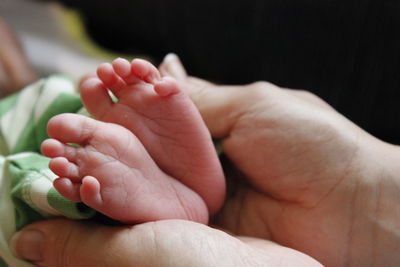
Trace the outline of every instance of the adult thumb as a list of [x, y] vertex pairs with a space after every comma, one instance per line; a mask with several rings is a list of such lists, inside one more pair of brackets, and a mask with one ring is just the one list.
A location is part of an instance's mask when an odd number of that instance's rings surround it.
[[[169, 267], [198, 266], [205, 267], [218, 266], [234, 266], [237, 261], [242, 261], [241, 257], [226, 256], [239, 254], [235, 250], [242, 247], [256, 258], [263, 256], [249, 248], [245, 244], [225, 233], [201, 224], [178, 220], [170, 220], [146, 223], [133, 226], [112, 227], [86, 222], [73, 221], [65, 219], [55, 219], [33, 223], [24, 228], [12, 237], [11, 246], [16, 256], [43, 267], [83, 267], [94, 266], [98, 267], [115, 266], [121, 267], [136, 266], [144, 266], [148, 267], [157, 266]], [[227, 264], [220, 265], [221, 261]]]
[[102, 225], [86, 222], [73, 221], [65, 219], [54, 219], [45, 221], [37, 222], [27, 226], [13, 236], [11, 242], [11, 246], [16, 256], [39, 266], [50, 266], [55, 267], [62, 266], [66, 267], [71, 266], [129, 266], [124, 258], [129, 252], [125, 250], [117, 251], [126, 238], [124, 234], [129, 231], [129, 228], [114, 227], [107, 227]]
[[133, 226], [111, 227], [85, 222], [72, 221], [64, 219], [57, 219], [34, 223], [26, 227], [14, 236], [11, 244], [16, 255], [39, 266], [63, 267], [112, 266], [124, 267], [131, 266], [157, 266], [170, 267], [197, 266], [201, 267], [222, 266], [270, 266], [285, 265], [290, 266], [289, 262], [296, 262], [298, 266], [320, 266], [317, 262], [302, 253], [262, 240], [258, 240], [255, 245], [250, 245], [223, 232], [204, 225], [187, 221], [175, 220], [152, 222]]
[[[11, 246], [16, 256], [39, 266], [48, 267], [83, 267], [94, 266], [98, 267], [113, 266], [123, 267], [134, 266], [163, 266], [168, 267], [199, 266], [210, 267], [216, 263], [208, 256], [211, 252], [203, 248], [212, 248], [216, 245], [202, 246], [201, 243], [219, 244], [219, 238], [222, 234], [222, 240], [228, 239], [227, 244], [239, 242], [237, 240], [222, 232], [200, 224], [178, 220], [170, 220], [146, 223], [133, 226], [110, 227], [86, 221], [82, 222], [63, 219], [50, 220], [37, 222], [27, 226], [13, 236], [11, 242]], [[198, 258], [193, 258], [193, 253], [198, 254]], [[228, 246], [223, 246], [224, 251]], [[203, 253], [208, 257], [202, 257]]]

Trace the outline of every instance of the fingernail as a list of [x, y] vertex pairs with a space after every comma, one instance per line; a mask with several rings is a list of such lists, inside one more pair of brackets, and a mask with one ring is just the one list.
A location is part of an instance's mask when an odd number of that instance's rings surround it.
[[10, 242], [10, 246], [16, 256], [23, 259], [31, 261], [40, 261], [43, 257], [42, 252], [44, 240], [44, 237], [42, 232], [34, 230], [25, 230], [15, 233]]

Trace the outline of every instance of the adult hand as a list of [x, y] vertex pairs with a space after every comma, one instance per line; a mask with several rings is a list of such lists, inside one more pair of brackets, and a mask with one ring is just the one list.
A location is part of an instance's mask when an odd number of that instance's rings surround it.
[[16, 255], [39, 266], [72, 266], [76, 267], [83, 266], [176, 266], [270, 266], [321, 266], [317, 261], [306, 255], [294, 250], [269, 241], [255, 238], [234, 236], [210, 227], [192, 222], [175, 220], [154, 222], [134, 226], [112, 227], [86, 222], [71, 221], [66, 219], [52, 220], [37, 222], [27, 226], [13, 237], [11, 245]]
[[108, 227], [96, 224], [60, 219], [39, 222], [28, 226], [13, 238], [14, 249], [18, 255], [40, 266], [62, 267], [113, 266], [123, 267], [132, 266], [161, 266], [166, 267], [211, 266], [322, 266], [308, 256], [294, 250], [280, 246], [271, 242], [250, 238], [235, 238], [221, 231], [199, 224], [187, 221], [174, 220], [153, 222], [129, 227]]
[[[106, 266], [110, 263], [119, 266], [123, 264], [157, 266], [206, 266], [224, 263], [229, 258], [228, 265], [292, 265], [296, 266], [317, 264], [306, 256], [267, 241], [272, 240], [308, 253], [329, 266], [356, 265], [394, 265], [399, 261], [397, 253], [399, 242], [398, 231], [399, 213], [396, 206], [398, 193], [397, 180], [398, 166], [393, 165], [399, 158], [398, 148], [384, 143], [372, 137], [338, 114], [324, 102], [309, 93], [282, 89], [266, 83], [257, 83], [245, 86], [218, 86], [186, 75], [180, 64], [162, 64], [162, 71], [179, 79], [197, 105], [213, 135], [221, 138], [224, 150], [240, 172], [229, 175], [230, 184], [234, 189], [224, 208], [215, 219], [217, 226], [230, 230], [233, 234], [259, 237], [254, 239], [233, 237], [211, 228], [190, 222], [174, 221], [164, 221], [131, 227], [111, 228], [95, 225], [90, 226], [65, 220], [41, 222], [29, 226], [23, 230], [35, 229], [45, 234], [41, 247], [41, 266], [80, 266], [91, 265]], [[26, 235], [19, 235], [14, 239], [17, 255], [34, 260], [31, 251]], [[170, 57], [169, 63], [177, 63], [176, 58]], [[255, 259], [250, 264], [247, 259]]]
[[36, 78], [34, 73], [27, 61], [24, 55], [21, 47], [17, 39], [8, 26], [0, 17], [0, 97], [6, 96], [8, 94], [18, 91], [26, 85], [34, 81]]
[[269, 83], [259, 82], [244, 86], [218, 86], [196, 78], [188, 77], [177, 56], [169, 55], [160, 67], [164, 75], [170, 75], [179, 80], [199, 109], [212, 135], [221, 139], [223, 150], [238, 171], [232, 171], [232, 165], [226, 171], [232, 191], [223, 209], [215, 219], [217, 225], [235, 234], [263, 238], [304, 252], [328, 266], [397, 266], [400, 261], [400, 209], [398, 204], [400, 199], [400, 147], [385, 143], [371, 136], [342, 116], [319, 98], [307, 92], [279, 88]]

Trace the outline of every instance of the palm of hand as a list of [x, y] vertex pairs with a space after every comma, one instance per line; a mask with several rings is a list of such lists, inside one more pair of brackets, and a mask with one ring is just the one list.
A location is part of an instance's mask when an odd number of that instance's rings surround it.
[[[357, 127], [351, 128], [349, 122], [336, 114], [332, 115], [334, 111], [321, 105], [306, 105], [303, 100], [282, 91], [270, 90], [264, 101], [259, 101], [251, 107], [251, 111], [240, 117], [232, 128], [229, 137], [223, 140], [223, 149], [234, 165], [245, 175], [247, 182], [238, 177], [238, 172], [227, 175], [236, 188], [223, 209], [216, 219], [216, 223], [234, 233], [268, 239], [302, 251], [320, 260], [332, 263], [332, 259], [345, 260], [346, 246], [353, 208], [352, 203], [353, 192], [345, 189], [353, 182], [351, 168], [356, 150], [355, 142], [359, 133]], [[335, 127], [349, 128], [345, 136], [338, 133]], [[268, 100], [282, 98], [290, 98], [272, 103]], [[280, 103], [291, 103], [290, 107], [282, 107]], [[285, 116], [289, 111], [291, 116]]]

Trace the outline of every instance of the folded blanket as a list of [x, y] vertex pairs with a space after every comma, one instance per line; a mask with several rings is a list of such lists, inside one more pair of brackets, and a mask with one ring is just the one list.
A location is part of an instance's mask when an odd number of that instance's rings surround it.
[[78, 112], [83, 113], [82, 104], [73, 84], [69, 79], [58, 75], [53, 75], [46, 79], [42, 79], [19, 92], [0, 101], [0, 230], [0, 266], [27, 266], [34, 266], [14, 257], [10, 251], [8, 244], [12, 235], [24, 226], [34, 221], [56, 216], [63, 216], [74, 219], [85, 219], [94, 216], [95, 212], [81, 203], [71, 202], [60, 195], [53, 187], [52, 182], [57, 176], [48, 169], [49, 159], [39, 154], [41, 142], [47, 138], [46, 127], [48, 120], [55, 115], [66, 112], [73, 113]]

